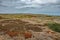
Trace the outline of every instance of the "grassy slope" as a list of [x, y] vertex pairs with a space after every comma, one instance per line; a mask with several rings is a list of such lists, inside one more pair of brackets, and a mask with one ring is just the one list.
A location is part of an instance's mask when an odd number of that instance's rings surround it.
[[39, 17], [37, 18], [41, 17], [44, 18], [42, 17], [47, 18], [60, 18], [60, 16], [52, 16], [48, 15], [36, 14], [0, 14], [0, 16], [4, 17], [5, 18], [28, 18], [35, 17]]
[[[43, 20], [44, 23], [46, 19], [47, 21], [48, 19], [49, 25], [48, 23], [49, 28], [55, 31], [60, 32], [59, 29], [60, 31], [60, 24], [57, 24], [58, 22], [56, 24], [52, 24], [56, 22], [52, 21], [58, 19], [59, 20], [60, 20], [60, 16], [54, 16], [44, 15], [40, 14], [42, 15], [38, 14], [0, 14], [0, 19], [20, 19], [25, 18], [23, 19], [28, 18], [33, 18], [34, 16], [35, 20], [37, 18]], [[49, 22], [54, 22], [52, 23], [51, 23]], [[49, 21], [50, 19], [51, 21]]]

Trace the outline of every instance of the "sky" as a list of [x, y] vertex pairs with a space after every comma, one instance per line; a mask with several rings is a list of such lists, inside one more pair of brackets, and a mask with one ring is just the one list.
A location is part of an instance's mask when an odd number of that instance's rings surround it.
[[40, 13], [47, 14], [56, 15], [60, 15], [60, 10], [59, 12], [60, 8], [60, 0], [0, 0], [0, 13]]

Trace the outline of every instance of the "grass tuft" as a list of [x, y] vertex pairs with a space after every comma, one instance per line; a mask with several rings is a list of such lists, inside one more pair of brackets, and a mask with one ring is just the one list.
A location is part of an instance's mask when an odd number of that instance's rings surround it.
[[48, 23], [48, 27], [54, 31], [59, 32], [60, 34], [60, 24], [56, 23]]

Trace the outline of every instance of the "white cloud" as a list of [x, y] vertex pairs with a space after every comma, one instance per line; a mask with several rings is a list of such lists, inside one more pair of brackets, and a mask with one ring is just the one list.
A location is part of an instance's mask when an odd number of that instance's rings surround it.
[[21, 0], [21, 2], [23, 2], [27, 4], [32, 3], [44, 4], [47, 3], [56, 3], [57, 0]]
[[17, 6], [14, 8], [21, 8], [32, 7], [41, 7], [40, 4], [44, 4], [55, 3], [58, 1], [56, 0], [20, 0], [16, 2], [22, 4], [20, 3], [24, 3], [21, 5], [26, 4], [25, 6]]
[[[1, 0], [2, 1], [2, 5], [6, 5], [6, 6], [12, 6], [16, 8], [23, 8], [23, 7], [37, 7], [37, 6], [40, 7], [40, 4], [50, 4], [50, 3], [57, 3], [58, 0], [10, 0], [8, 1], [8, 0], [5, 0], [5, 1], [4, 0]], [[23, 4], [24, 4], [24, 5]], [[22, 6], [23, 5], [23, 6]]]
[[58, 1], [56, 0], [48, 0], [48, 2], [52, 3], [56, 3]]

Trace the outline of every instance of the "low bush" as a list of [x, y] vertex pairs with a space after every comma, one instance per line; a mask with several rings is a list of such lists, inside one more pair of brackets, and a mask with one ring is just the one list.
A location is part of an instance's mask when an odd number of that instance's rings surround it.
[[60, 24], [56, 23], [48, 23], [48, 27], [54, 31], [59, 32], [60, 32]]
[[25, 39], [33, 37], [31, 36], [33, 35], [29, 32], [25, 32], [24, 35]]

